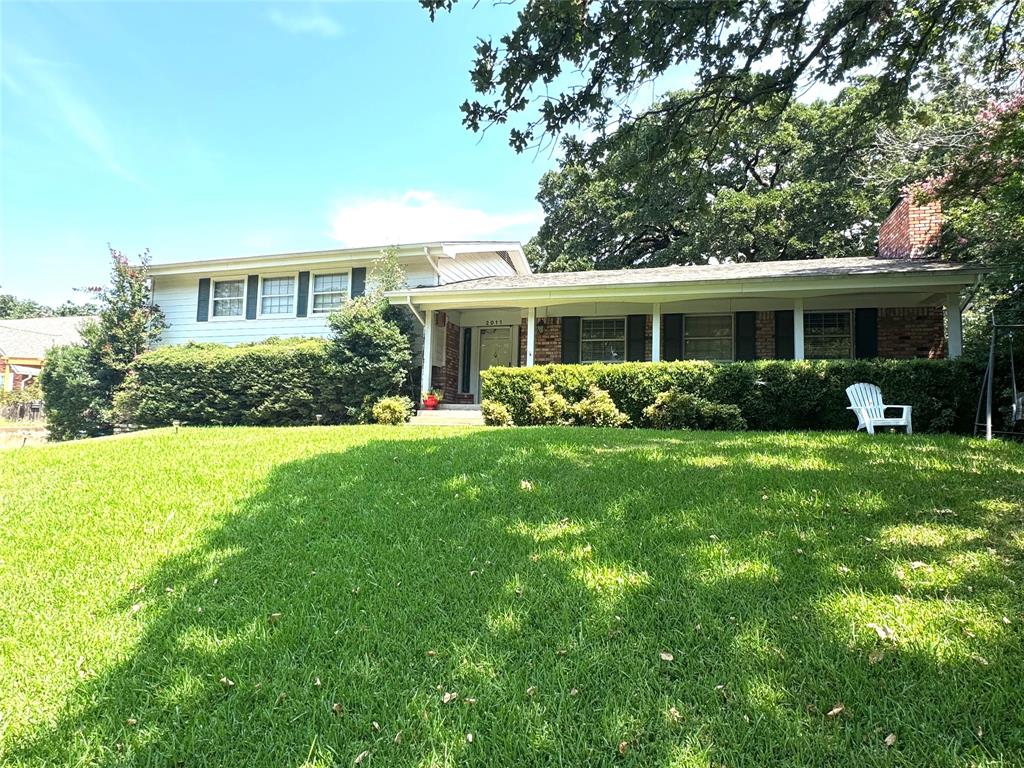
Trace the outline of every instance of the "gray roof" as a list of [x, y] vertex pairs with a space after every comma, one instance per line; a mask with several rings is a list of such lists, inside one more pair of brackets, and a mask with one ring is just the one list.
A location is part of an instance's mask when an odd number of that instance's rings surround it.
[[80, 331], [84, 324], [97, 318], [90, 316], [73, 316], [71, 317], [51, 317], [20, 319], [0, 319], [0, 357], [27, 358], [43, 359], [47, 350], [55, 345], [78, 344], [82, 342]]
[[648, 268], [547, 273], [536, 273], [528, 275], [487, 277], [408, 291], [418, 294], [458, 291], [501, 290], [659, 284], [773, 278], [812, 278], [859, 275], [967, 272], [973, 274], [981, 271], [977, 267], [948, 262], [917, 260], [897, 260], [860, 257], [804, 260], [735, 263]]

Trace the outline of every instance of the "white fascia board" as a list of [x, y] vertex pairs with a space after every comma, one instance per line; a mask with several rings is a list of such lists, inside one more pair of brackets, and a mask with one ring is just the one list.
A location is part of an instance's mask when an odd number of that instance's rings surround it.
[[[306, 265], [336, 264], [376, 260], [388, 246], [292, 253], [219, 259], [190, 261], [151, 265], [148, 271], [150, 276], [161, 276], [183, 274], [235, 272], [239, 271], [294, 267]], [[440, 253], [442, 246], [439, 242], [406, 246], [397, 246], [400, 261], [409, 262], [424, 260], [424, 247]]]
[[463, 290], [416, 289], [387, 294], [404, 302], [408, 299], [420, 307], [439, 308], [466, 306], [541, 306], [550, 304], [601, 301], [625, 301], [666, 302], [691, 298], [722, 298], [785, 293], [809, 295], [824, 293], [870, 292], [945, 287], [962, 287], [974, 283], [975, 269], [960, 269], [913, 273], [887, 273], [871, 275], [830, 276], [814, 278], [773, 278], [595, 286], [571, 286], [548, 288], [534, 288]]
[[495, 253], [499, 251], [507, 251], [514, 264], [515, 271], [521, 275], [532, 274], [532, 270], [526, 257], [521, 243], [517, 241], [482, 241], [478, 242], [441, 243], [444, 257], [455, 258], [462, 254], [469, 253]]

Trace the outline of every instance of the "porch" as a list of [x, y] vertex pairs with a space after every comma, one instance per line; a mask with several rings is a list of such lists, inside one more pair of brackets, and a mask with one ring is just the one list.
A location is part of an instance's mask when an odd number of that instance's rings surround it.
[[696, 360], [723, 362], [770, 359], [932, 358], [961, 355], [962, 290], [976, 279], [977, 269], [932, 262], [894, 264], [875, 259], [847, 259], [830, 262], [790, 262], [525, 276], [474, 280], [452, 285], [392, 292], [391, 299], [408, 305], [423, 325], [421, 390], [442, 389], [447, 403], [479, 403], [481, 371], [495, 365], [528, 366], [553, 363]]

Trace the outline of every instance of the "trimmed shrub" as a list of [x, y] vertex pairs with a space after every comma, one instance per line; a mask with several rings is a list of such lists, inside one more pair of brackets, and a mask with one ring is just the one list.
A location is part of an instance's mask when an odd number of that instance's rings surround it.
[[673, 389], [719, 403], [737, 405], [750, 430], [809, 429], [847, 430], [856, 427], [856, 419], [849, 410], [845, 389], [854, 382], [870, 382], [880, 386], [888, 402], [913, 405], [915, 432], [970, 432], [983, 368], [973, 360], [946, 360], [757, 361], [722, 364], [697, 361], [579, 365], [553, 365], [524, 368], [491, 368], [481, 373], [483, 397], [506, 404], [516, 424], [530, 424], [529, 408], [535, 388], [551, 387], [572, 403], [586, 398], [592, 385], [607, 391], [615, 405], [635, 424], [645, 424], [644, 409], [653, 404], [659, 394]]
[[399, 425], [409, 421], [412, 415], [414, 404], [410, 398], [403, 396], [387, 396], [376, 401], [371, 409], [373, 420], [377, 424]]
[[565, 397], [557, 392], [550, 385], [545, 387], [534, 386], [531, 391], [531, 399], [527, 407], [529, 425], [555, 425], [564, 423], [570, 407], [569, 403]]
[[589, 394], [584, 398], [570, 406], [569, 413], [573, 425], [582, 426], [605, 427], [624, 427], [629, 425], [630, 419], [617, 408], [608, 392], [592, 385]]
[[658, 429], [742, 431], [746, 429], [746, 423], [738, 406], [713, 402], [699, 396], [673, 389], [659, 394], [653, 403], [644, 409], [644, 424]]
[[337, 372], [330, 355], [330, 342], [320, 339], [271, 339], [261, 343], [229, 347], [218, 344], [196, 344], [163, 347], [139, 356], [133, 364], [136, 392], [131, 396], [133, 421], [142, 426], [164, 426], [176, 420], [193, 425], [298, 425], [315, 423], [319, 413], [324, 423], [340, 423], [349, 416], [339, 391]]
[[500, 402], [486, 399], [481, 402], [481, 412], [485, 424], [491, 426], [513, 426], [513, 421], [512, 416], [507, 406]]

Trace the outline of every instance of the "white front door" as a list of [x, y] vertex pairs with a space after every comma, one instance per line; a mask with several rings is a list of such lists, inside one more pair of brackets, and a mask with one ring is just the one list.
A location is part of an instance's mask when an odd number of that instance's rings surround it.
[[476, 387], [475, 392], [479, 397], [479, 372], [493, 366], [515, 366], [514, 346], [515, 340], [515, 335], [511, 326], [479, 328], [479, 337], [478, 369], [476, 376]]

